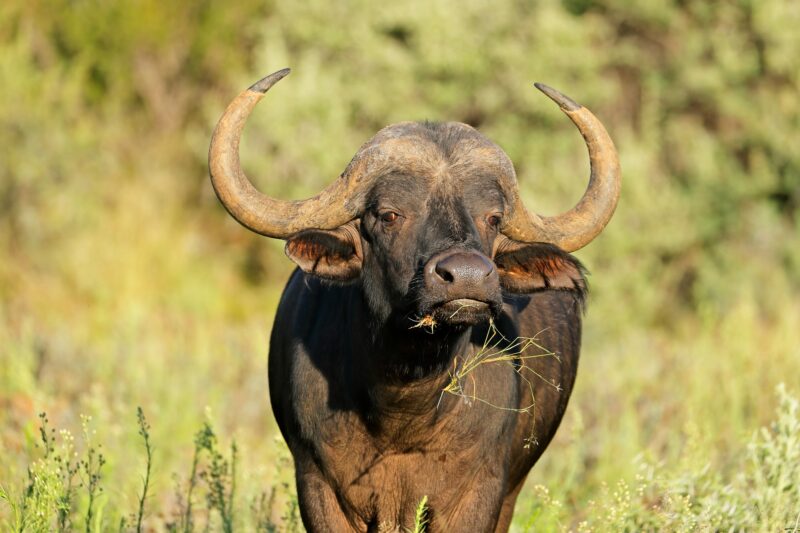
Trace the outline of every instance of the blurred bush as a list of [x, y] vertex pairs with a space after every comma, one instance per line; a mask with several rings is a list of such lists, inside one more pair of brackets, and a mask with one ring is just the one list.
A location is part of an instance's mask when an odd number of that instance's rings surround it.
[[[465, 2], [385, 8], [358, 1], [333, 7], [324, 2], [288, 3], [241, 2], [233, 9], [214, 2], [97, 1], [16, 3], [4, 6], [1, 20], [3, 97], [0, 112], [5, 159], [1, 184], [3, 253], [61, 272], [75, 240], [90, 235], [102, 241], [102, 228], [126, 216], [133, 195], [152, 216], [138, 222], [140, 232], [152, 232], [170, 219], [183, 227], [187, 216], [213, 229], [222, 218], [205, 179], [205, 151], [210, 130], [226, 101], [260, 75], [290, 64], [296, 72], [273, 92], [248, 130], [244, 159], [265, 190], [286, 196], [309, 195], [337, 176], [359, 145], [384, 124], [405, 119], [461, 120], [475, 125], [505, 147], [517, 165], [531, 204], [545, 212], [557, 212], [572, 204], [584, 185], [585, 165], [573, 127], [529, 86], [537, 79], [551, 83], [592, 108], [607, 123], [621, 150], [626, 185], [618, 217], [606, 236], [586, 252], [595, 271], [603, 267], [602, 294], [625, 294], [629, 319], [665, 324], [673, 313], [709, 307], [718, 312], [743, 292], [753, 291], [767, 309], [772, 299], [798, 287], [797, 235], [800, 182], [798, 75], [798, 9], [792, 2], [675, 2], [656, 5], [618, 1]], [[207, 253], [237, 254], [206, 235]]]

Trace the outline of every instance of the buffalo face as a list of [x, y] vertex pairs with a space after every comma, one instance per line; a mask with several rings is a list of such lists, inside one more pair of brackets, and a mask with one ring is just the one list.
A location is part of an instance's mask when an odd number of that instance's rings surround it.
[[257, 191], [240, 167], [238, 143], [248, 115], [269, 89], [290, 71], [286, 69], [271, 74], [240, 94], [226, 109], [213, 134], [209, 157], [212, 184], [223, 205], [241, 224], [263, 235], [287, 240], [286, 253], [306, 273], [334, 282], [363, 284], [363, 295], [376, 319], [408, 327], [414, 319], [458, 327], [479, 323], [500, 313], [503, 292], [526, 293], [542, 289], [585, 289], [580, 264], [566, 253], [584, 247], [602, 231], [614, 212], [619, 197], [620, 171], [616, 150], [604, 127], [590, 111], [553, 89], [537, 83], [537, 87], [557, 103], [578, 128], [588, 147], [591, 171], [587, 190], [573, 209], [549, 218], [528, 211], [521, 200], [513, 167], [505, 153], [471, 127], [458, 123], [401, 123], [383, 129], [360, 149], [341, 176], [315, 197], [300, 201], [276, 200]]
[[[365, 195], [365, 209], [358, 220], [331, 231], [306, 230], [288, 239], [286, 250], [289, 256], [305, 271], [323, 278], [340, 282], [360, 281], [371, 310], [381, 321], [392, 320], [399, 326], [407, 328], [425, 319], [436, 325], [464, 326], [473, 325], [498, 315], [502, 306], [502, 287], [513, 292], [527, 292], [546, 286], [571, 288], [582, 280], [578, 263], [554, 247], [541, 244], [515, 243], [500, 233], [510, 203], [502, 184], [515, 179], [512, 165], [503, 151], [469, 126], [458, 123], [435, 124], [414, 123], [391, 126], [383, 130], [360, 150], [356, 160], [372, 172], [380, 174]], [[540, 283], [519, 283], [537, 277]]]

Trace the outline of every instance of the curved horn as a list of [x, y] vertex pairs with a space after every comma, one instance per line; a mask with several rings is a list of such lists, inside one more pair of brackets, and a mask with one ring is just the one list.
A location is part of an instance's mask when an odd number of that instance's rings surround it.
[[212, 184], [218, 197], [228, 212], [240, 223], [252, 231], [270, 237], [284, 239], [297, 232], [308, 228], [332, 229], [347, 222], [356, 216], [352, 206], [344, 200], [348, 194], [346, 180], [340, 178], [315, 197], [300, 201], [285, 201], [272, 198], [260, 192], [254, 187], [241, 168], [239, 153], [239, 146], [242, 130], [251, 111], [273, 85], [289, 74], [290, 69], [286, 68], [269, 75], [253, 85], [235, 98], [225, 111], [217, 124], [212, 137], [209, 152], [209, 167]]
[[515, 187], [516, 197], [512, 200], [513, 210], [503, 229], [503, 233], [513, 239], [524, 242], [546, 242], [551, 243], [568, 252], [577, 250], [588, 244], [602, 231], [613, 215], [620, 195], [621, 176], [618, 155], [610, 137], [600, 121], [588, 110], [561, 93], [541, 83], [535, 83], [536, 87], [558, 104], [563, 112], [571, 119], [581, 133], [588, 149], [590, 161], [590, 175], [588, 187], [580, 201], [570, 210], [554, 217], [543, 217], [530, 212], [525, 207]]

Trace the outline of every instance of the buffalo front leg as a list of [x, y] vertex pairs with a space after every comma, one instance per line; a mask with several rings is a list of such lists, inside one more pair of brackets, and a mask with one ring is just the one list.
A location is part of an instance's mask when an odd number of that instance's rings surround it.
[[513, 517], [513, 513], [517, 498], [524, 484], [524, 478], [504, 499], [499, 518], [495, 529], [495, 533], [507, 533], [510, 527]]
[[455, 506], [445, 510], [440, 514], [437, 510], [435, 499], [431, 498], [431, 509], [433, 516], [431, 531], [446, 533], [452, 532], [493, 533], [496, 529], [503, 505], [502, 486], [498, 479], [488, 478], [479, 475], [481, 482], [473, 486], [472, 489], [459, 496]]
[[299, 505], [302, 521], [308, 533], [342, 533], [366, 531], [366, 526], [356, 527], [348, 520], [339, 502], [335, 492], [315, 465], [301, 466], [298, 462], [296, 478]]

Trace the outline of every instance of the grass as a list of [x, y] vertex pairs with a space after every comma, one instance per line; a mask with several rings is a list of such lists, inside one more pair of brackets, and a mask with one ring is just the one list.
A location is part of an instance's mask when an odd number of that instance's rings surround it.
[[415, 510], [413, 529], [407, 531], [411, 533], [426, 533], [429, 521], [428, 514], [428, 496], [424, 495], [420, 501]]
[[150, 427], [146, 420], [144, 413], [141, 407], [137, 407], [137, 418], [139, 426], [139, 433], [142, 438], [146, 454], [146, 466], [141, 495], [139, 499], [139, 505], [136, 517], [136, 529], [137, 533], [142, 532], [142, 521], [144, 516], [145, 504], [149, 487], [152, 468], [153, 450], [150, 441], [150, 435], [149, 433]]
[[[529, 406], [517, 407], [496, 405], [479, 396], [477, 392], [479, 388], [473, 372], [483, 365], [496, 364], [508, 364], [528, 387], [532, 398], [536, 381], [560, 391], [560, 385], [547, 380], [528, 364], [529, 360], [545, 357], [552, 357], [558, 360], [558, 355], [540, 345], [535, 337], [518, 337], [512, 340], [507, 339], [496, 327], [494, 322], [490, 320], [482, 346], [474, 353], [454, 358], [453, 369], [449, 372], [450, 380], [441, 392], [461, 397], [471, 401], [478, 401], [497, 409], [522, 413], [535, 417], [535, 400]], [[535, 427], [532, 426], [530, 436], [526, 439], [525, 448], [535, 443]], [[471, 380], [471, 387], [466, 383], [467, 379]], [[530, 349], [537, 353], [529, 353]], [[466, 392], [470, 388], [472, 392]]]
[[408, 329], [427, 328], [428, 333], [433, 333], [438, 323], [432, 315], [425, 315], [419, 319], [413, 320], [413, 325]]
[[83, 453], [78, 454], [72, 433], [63, 429], [57, 434], [54, 428], [49, 428], [49, 420], [44, 412], [39, 417], [40, 422], [38, 447], [41, 451], [40, 457], [27, 465], [27, 480], [24, 486], [0, 488], [0, 497], [11, 510], [3, 527], [15, 532], [30, 531], [45, 531], [53, 529], [68, 531], [75, 529], [74, 520], [80, 515], [84, 531], [94, 531], [102, 518], [102, 504], [99, 500], [102, 490], [100, 486], [105, 458], [92, 441], [93, 433], [89, 426], [90, 417], [82, 417]]
[[[798, 318], [797, 312], [788, 312], [775, 321], [766, 321], [749, 303], [732, 308], [725, 317], [705, 328], [692, 327], [664, 338], [630, 339], [597, 351], [583, 359], [573, 399], [557, 436], [530, 476], [529, 484], [520, 497], [514, 522], [518, 530], [561, 530], [586, 522], [594, 531], [613, 531], [630, 519], [643, 523], [644, 516], [663, 524], [666, 515], [694, 521], [700, 494], [709, 514], [732, 504], [739, 520], [751, 517], [739, 504], [754, 497], [755, 489], [764, 494], [774, 490], [765, 485], [748, 487], [759, 470], [748, 459], [746, 449], [767, 441], [752, 438], [759, 424], [785, 437], [770, 456], [789, 473], [793, 467], [787, 445], [794, 439], [792, 425], [776, 421], [794, 417], [793, 404], [781, 392], [777, 397], [771, 392], [782, 379], [787, 379], [787, 389], [796, 397], [798, 363], [792, 321]], [[773, 500], [773, 504], [785, 514], [797, 515], [792, 501]], [[754, 364], [754, 354], [775, 354], [768, 364]], [[710, 497], [733, 491], [739, 499], [733, 501]], [[747, 482], [736, 481], [742, 472], [754, 472]], [[544, 500], [535, 485], [546, 487], [550, 496]], [[558, 506], [539, 504], [546, 501], [559, 502]], [[690, 507], [680, 508], [688, 495]], [[660, 510], [656, 502], [671, 502]], [[636, 376], [629, 371], [632, 364], [637, 370]], [[770, 525], [774, 531], [778, 524], [773, 520]]]
[[[536, 337], [518, 337], [510, 341], [501, 334], [492, 321], [490, 321], [483, 344], [474, 354], [470, 354], [462, 358], [456, 357], [450, 376], [450, 381], [443, 390], [443, 392], [461, 396], [465, 395], [464, 380], [472, 374], [479, 366], [495, 363], [505, 363], [511, 365], [518, 374], [522, 375], [527, 371], [549, 386], [560, 390], [560, 386], [547, 380], [524, 363], [533, 358], [552, 357], [558, 359], [557, 355], [543, 347], [536, 341]], [[519, 409], [512, 409], [526, 412], [534, 406], [529, 406]], [[535, 348], [538, 353], [533, 354], [527, 353], [530, 348]], [[483, 401], [473, 395], [468, 397], [474, 400]], [[523, 376], [524, 380], [532, 387], [532, 382]]]
[[[800, 400], [781, 384], [776, 391], [778, 406], [772, 422], [755, 433], [735, 454], [736, 460], [729, 476], [713, 467], [713, 460], [697, 441], [687, 440], [685, 454], [676, 464], [653, 463], [640, 456], [633, 461], [638, 472], [632, 482], [621, 478], [610, 484], [605, 482], [583, 511], [583, 518], [576, 522], [564, 513], [569, 508], [542, 485], [532, 486], [534, 506], [515, 522], [517, 530], [636, 531], [647, 530], [714, 531], [727, 530], [768, 531], [782, 530], [796, 532], [800, 525]], [[55, 433], [44, 414], [40, 415], [39, 457], [28, 465], [28, 484], [16, 493], [0, 486], [0, 498], [6, 505], [4, 528], [10, 531], [105, 531], [111, 523], [103, 514], [106, 505], [115, 505], [106, 496], [101, 501], [104, 460], [92, 440], [94, 434], [89, 417], [83, 419], [83, 451], [78, 454], [70, 431]], [[178, 504], [172, 517], [150, 521], [150, 526], [173, 532], [215, 530], [301, 531], [296, 499], [288, 483], [273, 487], [268, 495], [264, 493], [247, 508], [237, 503], [237, 449], [232, 441], [228, 456], [220, 450], [218, 439], [209, 422], [196, 433], [192, 472], [185, 487], [178, 486]], [[119, 524], [118, 531], [141, 530], [153, 453], [147, 436], [150, 428], [139, 410], [140, 434], [145, 443], [146, 471], [137, 513], [132, 514], [131, 528], [123, 517]], [[416, 507], [412, 533], [424, 533], [428, 522], [428, 499], [425, 495]], [[274, 520], [278, 497], [286, 499], [283, 515]]]
[[[635, 462], [638, 472], [632, 483], [622, 478], [611, 484], [604, 484], [597, 498], [589, 502], [585, 518], [576, 524], [576, 531], [779, 531], [797, 531], [800, 511], [800, 401], [781, 385], [776, 389], [779, 405], [772, 423], [754, 434], [746, 445], [736, 451], [737, 460], [731, 474], [726, 476], [715, 469], [709, 456], [696, 449], [697, 443], [687, 442], [690, 454], [677, 464], [652, 463], [639, 456]], [[552, 513], [548, 519], [558, 523], [557, 514], [564, 506], [550, 497], [544, 487], [539, 487], [542, 505], [527, 524], [535, 528], [544, 513]]]
[[[6, 530], [17, 532], [30, 531], [73, 531], [81, 529], [88, 533], [108, 530], [115, 522], [103, 513], [110, 500], [104, 490], [103, 468], [106, 463], [104, 455], [98, 451], [103, 446], [92, 441], [96, 434], [89, 417], [82, 418], [83, 450], [77, 451], [72, 434], [65, 429], [57, 433], [48, 426], [48, 418], [43, 412], [40, 416], [38, 455], [27, 467], [28, 479], [25, 486], [12, 489], [0, 485], [0, 499], [4, 504], [1, 525]], [[218, 438], [207, 421], [195, 436], [195, 452], [192, 462], [192, 469], [186, 484], [176, 483], [175, 504], [171, 516], [150, 519], [148, 528], [157, 527], [162, 530], [186, 533], [199, 530], [219, 530], [227, 532], [250, 528], [262, 531], [299, 531], [300, 524], [296, 497], [287, 483], [272, 487], [268, 501], [264, 492], [260, 494], [257, 505], [251, 505], [245, 517], [236, 517], [241, 510], [236, 493], [238, 454], [236, 444], [232, 441], [227, 456], [220, 450]], [[144, 444], [145, 470], [137, 510], [126, 516], [119, 507], [114, 510], [120, 515], [117, 530], [141, 532], [144, 528], [148, 490], [154, 462], [153, 448], [150, 441], [150, 427], [140, 407], [137, 412], [140, 435]], [[283, 514], [277, 516], [278, 497], [285, 501]]]

